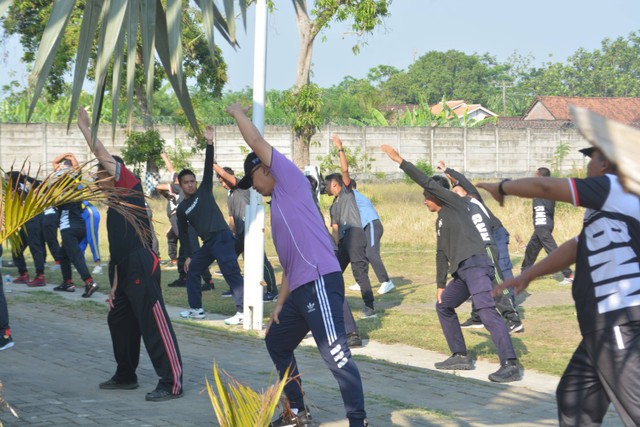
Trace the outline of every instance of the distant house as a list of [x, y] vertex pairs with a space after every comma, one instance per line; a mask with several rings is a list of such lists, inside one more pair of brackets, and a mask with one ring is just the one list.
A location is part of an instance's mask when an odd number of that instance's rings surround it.
[[[494, 113], [480, 104], [468, 104], [463, 100], [455, 100], [451, 101], [446, 101], [445, 104], [452, 110], [454, 114], [461, 119], [464, 119], [465, 113], [469, 122], [478, 121], [482, 120], [488, 117], [497, 117], [497, 114]], [[430, 107], [432, 114], [436, 115], [442, 112], [443, 107], [441, 102]]]
[[515, 128], [559, 128], [572, 127], [572, 119], [569, 109], [569, 105], [585, 108], [611, 119], [631, 126], [640, 127], [640, 98], [613, 98], [591, 97], [575, 97], [544, 96], [537, 97], [521, 118], [499, 118], [498, 127]]

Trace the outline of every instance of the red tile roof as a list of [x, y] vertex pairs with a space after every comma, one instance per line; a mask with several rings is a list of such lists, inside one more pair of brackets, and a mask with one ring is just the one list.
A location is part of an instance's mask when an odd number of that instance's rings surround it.
[[523, 116], [524, 120], [537, 103], [541, 103], [556, 120], [565, 121], [571, 121], [571, 116], [569, 110], [569, 105], [573, 105], [585, 108], [611, 119], [630, 125], [640, 122], [640, 98], [612, 98], [590, 97], [571, 97], [548, 96], [537, 97]]

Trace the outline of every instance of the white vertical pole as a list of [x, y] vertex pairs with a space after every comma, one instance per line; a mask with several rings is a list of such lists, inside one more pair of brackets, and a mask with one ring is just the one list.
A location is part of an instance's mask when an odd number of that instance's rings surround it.
[[[261, 197], [255, 190], [250, 189], [250, 205], [246, 207], [245, 224], [244, 281], [244, 310], [243, 329], [261, 330], [263, 317], [264, 249], [264, 237], [265, 215], [264, 208], [261, 203]], [[266, 0], [258, 0], [256, 4], [254, 48], [253, 111], [252, 121], [260, 133], [264, 136], [264, 121], [265, 101], [267, 32], [267, 7]]]

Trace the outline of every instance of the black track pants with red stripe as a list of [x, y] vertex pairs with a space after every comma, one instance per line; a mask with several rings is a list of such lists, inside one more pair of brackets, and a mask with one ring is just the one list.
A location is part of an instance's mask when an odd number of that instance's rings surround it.
[[[180, 393], [182, 388], [182, 365], [178, 343], [163, 301], [160, 284], [160, 270], [157, 257], [147, 248], [139, 248], [132, 251], [117, 264], [117, 273], [118, 277], [113, 308], [109, 311], [108, 320], [117, 367], [115, 379], [122, 382], [135, 381], [140, 352], [140, 340], [143, 339], [148, 353], [156, 372], [160, 378], [158, 387], [175, 394]], [[109, 272], [110, 282], [114, 283], [114, 265], [110, 264]]]

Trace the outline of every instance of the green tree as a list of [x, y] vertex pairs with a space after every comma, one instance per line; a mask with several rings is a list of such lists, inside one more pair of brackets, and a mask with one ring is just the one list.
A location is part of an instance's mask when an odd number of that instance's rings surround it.
[[437, 103], [444, 97], [451, 100], [458, 99], [469, 102], [485, 104], [491, 93], [496, 91], [495, 84], [500, 81], [504, 71], [503, 67], [498, 67], [495, 59], [487, 54], [481, 56], [476, 54], [470, 55], [454, 50], [450, 50], [446, 52], [431, 51], [422, 56], [404, 72], [393, 74], [381, 87], [390, 93], [397, 103], [417, 104], [422, 95], [430, 105]]
[[[93, 54], [94, 76], [94, 92], [92, 114], [92, 136], [96, 138], [107, 84], [107, 75], [111, 76], [111, 93], [113, 113], [117, 115], [124, 65], [128, 111], [132, 110], [134, 88], [136, 84], [136, 63], [142, 67], [142, 83], [149, 112], [156, 81], [155, 77], [156, 67], [154, 50], [176, 94], [187, 120], [197, 134], [199, 128], [188, 91], [184, 69], [183, 22], [186, 0], [166, 0], [166, 4], [159, 0], [115, 0], [108, 2], [97, 0], [71, 0], [54, 2], [39, 44], [32, 75], [34, 86], [30, 115], [41, 94], [58, 54], [64, 50], [66, 33], [79, 24], [74, 72], [73, 88], [69, 118], [70, 124], [86, 76], [89, 62]], [[203, 30], [203, 39], [207, 40], [208, 59], [217, 67], [214, 39], [214, 27], [230, 44], [235, 45], [235, 0], [225, 0], [224, 16], [213, 2], [198, 0], [196, 4], [200, 7]], [[20, 0], [0, 2], [0, 14], [4, 13], [7, 7]], [[238, 0], [242, 16], [246, 17], [246, 0]], [[135, 62], [127, 59], [136, 58]]]
[[[292, 102], [296, 116], [300, 111], [310, 115], [309, 106], [317, 105], [321, 102], [309, 99], [309, 95], [314, 94], [320, 97], [320, 92], [309, 87], [312, 59], [313, 44], [318, 34], [334, 20], [342, 22], [348, 19], [352, 19], [352, 30], [357, 34], [362, 34], [370, 32], [389, 14], [388, 9], [391, 0], [354, 0], [350, 1], [334, 0], [316, 0], [314, 9], [310, 12], [306, 0], [292, 0], [296, 16], [297, 26], [300, 38], [300, 47], [297, 63], [296, 82], [291, 92]], [[307, 127], [294, 126], [294, 136], [293, 159], [294, 163], [301, 168], [309, 164], [309, 144], [316, 130], [319, 119], [306, 119]], [[360, 48], [359, 42], [353, 48], [355, 54]], [[319, 115], [319, 109], [313, 113]]]

